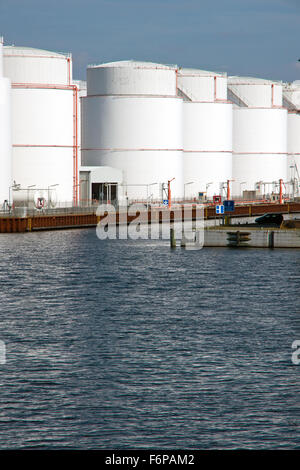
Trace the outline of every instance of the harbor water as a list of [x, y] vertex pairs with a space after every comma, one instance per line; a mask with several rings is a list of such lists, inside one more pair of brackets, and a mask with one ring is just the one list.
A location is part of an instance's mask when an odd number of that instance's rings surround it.
[[167, 240], [99, 240], [94, 229], [1, 235], [0, 281], [1, 310], [0, 339], [5, 345], [5, 360], [0, 365], [0, 449], [13, 449], [293, 449], [300, 448], [300, 366], [292, 361], [292, 343], [300, 338], [300, 250], [205, 248], [199, 251], [171, 250]]

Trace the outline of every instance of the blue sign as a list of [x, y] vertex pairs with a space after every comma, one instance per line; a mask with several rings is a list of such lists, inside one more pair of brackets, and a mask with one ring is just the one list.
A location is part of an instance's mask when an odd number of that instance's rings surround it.
[[168, 205], [168, 200], [166, 199], [163, 200], [163, 205]]
[[224, 205], [216, 205], [216, 214], [224, 214]]
[[234, 210], [234, 201], [232, 200], [225, 200], [224, 202], [223, 200], [224, 210], [226, 212], [233, 212]]

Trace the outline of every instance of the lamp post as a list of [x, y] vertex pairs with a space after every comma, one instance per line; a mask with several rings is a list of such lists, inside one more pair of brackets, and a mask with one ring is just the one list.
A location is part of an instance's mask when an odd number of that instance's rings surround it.
[[206, 201], [207, 199], [207, 194], [209, 186], [213, 184], [213, 182], [210, 182], [206, 184]]
[[57, 186], [60, 184], [51, 184], [53, 185], [49, 185], [48, 188], [48, 209], [50, 205], [50, 188], [52, 188]]
[[246, 181], [244, 181], [240, 183], [240, 194], [242, 197], [242, 185], [246, 184]]
[[12, 189], [13, 190], [17, 191], [21, 189], [21, 185], [16, 183], [14, 180], [13, 186], [12, 184], [9, 188], [9, 206], [11, 207], [13, 203], [12, 193]]
[[231, 193], [230, 192], [230, 182], [235, 181], [234, 179], [228, 179], [227, 182], [227, 200], [230, 200]]
[[171, 206], [171, 187], [170, 183], [174, 180], [175, 180], [175, 177], [170, 180], [168, 180], [168, 207], [170, 210]]
[[283, 202], [283, 179], [280, 179], [279, 182], [279, 203], [282, 204]]
[[149, 187], [160, 183], [155, 182], [153, 183], [147, 184], [147, 210], [149, 206]]
[[27, 186], [27, 206], [29, 209], [29, 190], [36, 186], [36, 184], [32, 185]]
[[[291, 170], [291, 178], [292, 194], [293, 199], [295, 195], [295, 166], [295, 165], [290, 165], [289, 167]], [[292, 174], [292, 170], [294, 170], [294, 171]]]
[[192, 181], [190, 182], [184, 183], [184, 203], [185, 201], [185, 189], [186, 185], [194, 184], [194, 182]]
[[[290, 165], [290, 169], [294, 171], [292, 172], [291, 170], [291, 181], [293, 194], [293, 198], [295, 198], [295, 195], [298, 195], [299, 191], [299, 179], [300, 179], [298, 170], [296, 162], [295, 161], [293, 165]], [[296, 175], [297, 173], [297, 177]]]

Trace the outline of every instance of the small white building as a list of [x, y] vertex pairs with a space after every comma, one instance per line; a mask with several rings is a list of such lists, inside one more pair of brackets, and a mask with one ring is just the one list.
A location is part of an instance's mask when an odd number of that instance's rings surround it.
[[79, 196], [81, 205], [90, 205], [91, 201], [101, 203], [120, 203], [126, 193], [126, 188], [122, 187], [123, 181], [123, 177], [122, 170], [105, 166], [82, 166], [80, 169], [80, 191]]

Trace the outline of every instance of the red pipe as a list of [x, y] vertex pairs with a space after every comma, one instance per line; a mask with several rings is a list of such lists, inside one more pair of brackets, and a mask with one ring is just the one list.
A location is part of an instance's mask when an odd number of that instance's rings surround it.
[[42, 144], [14, 144], [11, 146], [16, 147], [31, 147], [36, 148], [34, 147], [43, 148], [53, 147], [56, 148], [73, 148], [73, 145], [64, 145]]
[[73, 200], [75, 207], [78, 202], [78, 91], [77, 86], [73, 86]]
[[77, 85], [68, 85], [50, 84], [46, 84], [34, 83], [30, 84], [24, 83], [12, 83], [12, 88], [16, 88], [41, 89], [52, 89], [67, 90], [72, 89]]
[[171, 206], [171, 187], [170, 185], [171, 181], [172, 181], [176, 178], [172, 178], [171, 180], [168, 180], [168, 207], [170, 210]]
[[227, 200], [230, 200], [230, 180], [227, 180]]
[[70, 86], [71, 83], [71, 61], [70, 57], [67, 58], [68, 68], [68, 82]]
[[218, 77], [214, 76], [214, 101], [216, 101], [217, 97], [217, 78]]

